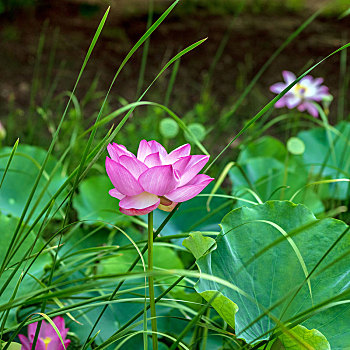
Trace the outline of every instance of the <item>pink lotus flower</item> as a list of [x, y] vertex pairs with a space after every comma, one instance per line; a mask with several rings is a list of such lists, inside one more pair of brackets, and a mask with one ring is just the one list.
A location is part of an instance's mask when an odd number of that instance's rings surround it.
[[142, 140], [139, 145], [137, 156], [127, 150], [125, 146], [114, 143], [108, 145], [107, 149], [111, 158], [106, 157], [106, 171], [111, 181], [115, 188], [109, 190], [110, 195], [120, 200], [119, 204], [119, 208], [121, 212], [127, 215], [143, 215], [149, 213], [157, 208], [167, 211], [171, 211], [177, 203], [186, 201], [194, 197], [202, 191], [213, 179], [208, 176], [203, 174], [197, 175], [207, 162], [210, 156], [202, 155], [190, 155], [190, 145], [186, 144], [177, 148], [168, 154], [162, 145], [155, 141], [150, 141]]
[[[313, 102], [315, 101], [319, 102], [326, 98], [330, 97], [327, 86], [321, 85], [323, 82], [323, 78], [314, 78], [310, 75], [308, 75], [303, 78], [286, 93], [280, 100], [276, 102], [275, 107], [278, 108], [286, 107], [290, 109], [297, 107], [299, 111], [303, 111], [307, 110], [313, 117], [318, 117], [318, 111]], [[292, 72], [286, 71], [282, 72], [285, 82], [274, 83], [270, 88], [271, 91], [277, 94], [281, 92], [297, 78]]]
[[[36, 345], [34, 350], [65, 350], [58, 335], [52, 326], [44, 321], [42, 321]], [[32, 350], [33, 343], [38, 323], [36, 322], [28, 325], [28, 338], [21, 334], [18, 335], [22, 345], [21, 350]], [[69, 329], [65, 327], [65, 320], [59, 316], [55, 318], [54, 317], [53, 321], [59, 331], [64, 342], [65, 348], [70, 344], [70, 340], [66, 339], [67, 333]]]

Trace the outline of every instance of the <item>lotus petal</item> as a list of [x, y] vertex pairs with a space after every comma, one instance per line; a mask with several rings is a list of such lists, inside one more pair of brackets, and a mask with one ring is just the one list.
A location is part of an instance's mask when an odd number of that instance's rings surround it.
[[119, 202], [120, 210], [123, 213], [127, 215], [144, 215], [154, 210], [159, 206], [160, 200], [158, 196], [147, 192], [142, 193], [135, 196], [126, 197]]
[[195, 177], [190, 183], [184, 186], [180, 187], [179, 187], [166, 195], [166, 198], [176, 202], [183, 202], [193, 198], [194, 197], [200, 193], [210, 182], [214, 180], [214, 179], [209, 177], [209, 176], [202, 174], [200, 174]]
[[122, 165], [106, 157], [106, 170], [109, 177], [112, 183], [116, 187], [117, 191], [125, 195], [130, 196], [136, 195], [142, 193], [143, 189], [139, 183], [131, 173], [131, 172]]
[[161, 165], [163, 166], [158, 166], [151, 168], [147, 170], [140, 176], [139, 181], [140, 185], [144, 188], [145, 191], [155, 194], [159, 196], [162, 196], [176, 188], [179, 182], [179, 181], [173, 168], [171, 165]]

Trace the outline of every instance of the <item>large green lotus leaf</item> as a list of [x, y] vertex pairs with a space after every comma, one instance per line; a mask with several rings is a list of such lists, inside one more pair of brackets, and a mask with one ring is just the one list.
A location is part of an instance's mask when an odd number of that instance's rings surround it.
[[118, 200], [110, 196], [108, 192], [113, 187], [107, 175], [103, 176], [93, 176], [81, 182], [79, 186], [79, 194], [74, 197], [73, 204], [78, 213], [78, 218], [81, 220], [89, 220], [90, 222], [99, 221], [104, 221], [113, 224], [117, 224], [129, 222], [130, 218], [125, 215], [120, 213], [118, 209]]
[[240, 153], [237, 162], [242, 163], [249, 159], [263, 156], [266, 157], [270, 157], [275, 159], [281, 162], [284, 162], [287, 152], [286, 148], [282, 142], [270, 136], [265, 136], [248, 144]]
[[[290, 156], [286, 170], [286, 165], [277, 159], [270, 157], [264, 157], [248, 158], [244, 156], [245, 162], [241, 164], [242, 173], [239, 167], [235, 167], [230, 170], [229, 175], [233, 185], [233, 195], [246, 199], [255, 201], [255, 198], [245, 189], [253, 187], [253, 189], [263, 202], [272, 199], [290, 199], [295, 193], [309, 182], [309, 177], [308, 172], [300, 162], [300, 156]], [[316, 214], [324, 212], [324, 207], [319, 197], [311, 187], [307, 187], [296, 197], [295, 202], [305, 204]], [[247, 205], [244, 201], [238, 201], [236, 206]]]
[[226, 322], [233, 328], [235, 328], [235, 316], [238, 310], [238, 306], [235, 303], [220, 292], [216, 291], [206, 291], [199, 293], [206, 301], [211, 303], [211, 305]]
[[[341, 122], [333, 129], [316, 128], [307, 131], [303, 131], [298, 134], [298, 137], [303, 140], [305, 147], [305, 151], [302, 157], [305, 164], [312, 173], [316, 175], [321, 175], [321, 178], [350, 178], [350, 122]], [[337, 199], [347, 199], [349, 196], [349, 183], [345, 182], [338, 183], [330, 184], [330, 197]]]
[[[6, 175], [2, 186], [0, 190], [0, 211], [5, 214], [10, 214], [17, 217], [20, 217], [27, 201], [47, 152], [42, 148], [26, 145], [19, 145]], [[62, 168], [59, 168], [54, 175], [39, 204], [35, 210], [34, 214], [29, 222], [31, 223], [41, 211], [64, 182], [66, 178], [61, 173]], [[40, 195], [47, 182], [51, 172], [57, 164], [57, 160], [53, 157], [50, 157], [45, 168], [45, 172], [41, 178], [33, 199], [29, 207], [29, 213]], [[12, 149], [8, 147], [0, 149], [0, 180], [2, 177]], [[56, 210], [67, 192], [63, 191], [56, 201], [53, 210]]]
[[331, 350], [330, 345], [326, 338], [322, 333], [315, 329], [310, 330], [303, 326], [298, 325], [293, 328], [286, 330], [275, 340], [266, 344], [262, 345], [259, 350], [321, 350]]
[[[38, 257], [30, 269], [28, 274], [24, 277], [19, 288], [15, 298], [25, 297], [29, 293], [39, 289], [42, 287], [29, 274], [34, 275], [39, 281], [43, 274], [45, 265], [50, 263], [51, 260], [47, 253]], [[18, 223], [18, 219], [16, 218], [6, 216], [0, 213], [0, 225], [1, 229], [0, 242], [0, 265], [2, 265], [10, 242], [13, 236], [13, 234]], [[23, 242], [7, 265], [6, 269], [0, 278], [0, 288], [2, 288], [7, 280], [10, 276], [14, 268], [22, 259], [27, 250], [32, 246], [35, 240], [35, 234], [31, 232], [25, 241]], [[32, 262], [32, 258], [23, 263], [6, 288], [4, 292], [0, 297], [0, 305], [6, 304], [12, 297], [21, 273]], [[12, 308], [6, 326], [12, 326], [16, 325], [15, 314], [16, 310]], [[43, 245], [42, 241], [39, 238], [31, 254], [32, 256], [41, 249]]]
[[191, 232], [188, 238], [184, 239], [183, 243], [182, 243], [187, 249], [191, 251], [191, 252], [195, 258], [195, 259], [199, 259], [201, 257], [211, 249], [215, 248], [215, 241], [213, 238], [204, 236], [199, 232]]
[[299, 325], [279, 336], [279, 340], [282, 346], [283, 347], [277, 348], [272, 347], [273, 350], [281, 349], [290, 350], [305, 350], [309, 345], [309, 349], [322, 350], [331, 350], [330, 346], [326, 338], [322, 333], [315, 329], [309, 330], [303, 326]]
[[[222, 222], [222, 233], [217, 237], [217, 248], [196, 261], [201, 272], [221, 278], [239, 288], [243, 293], [221, 285], [212, 280], [201, 278], [195, 288], [199, 292], [217, 290], [238, 305], [239, 309], [235, 316], [237, 337], [241, 337], [249, 343], [268, 338], [269, 332], [276, 324], [276, 319], [287, 324], [292, 317], [310, 308], [335, 296], [349, 288], [348, 272], [350, 261], [350, 256], [344, 257], [330, 267], [326, 267], [347, 251], [350, 243], [350, 235], [346, 235], [334, 248], [321, 263], [309, 279], [310, 285], [304, 282], [306, 276], [316, 265], [338, 237], [347, 229], [347, 225], [341, 221], [333, 219], [317, 220], [309, 209], [302, 205], [296, 205], [287, 201], [269, 201], [264, 204], [236, 209], [225, 216]], [[315, 315], [302, 324], [309, 328], [315, 328], [324, 334], [334, 350], [340, 350], [350, 346], [350, 307], [348, 303], [343, 303]], [[289, 240], [285, 239], [285, 235], [292, 232], [299, 232]], [[273, 306], [270, 317], [264, 315], [267, 309]], [[271, 246], [277, 239], [281, 239], [277, 245]]]
[[[217, 291], [205, 291], [199, 294], [206, 300], [211, 303], [211, 305], [226, 322], [233, 328], [235, 328], [235, 315], [238, 309], [237, 305], [221, 293]], [[184, 240], [182, 244], [193, 254], [196, 260], [209, 253], [211, 250], [216, 248], [216, 244], [214, 239], [210, 237], [205, 237], [199, 232], [193, 232]]]

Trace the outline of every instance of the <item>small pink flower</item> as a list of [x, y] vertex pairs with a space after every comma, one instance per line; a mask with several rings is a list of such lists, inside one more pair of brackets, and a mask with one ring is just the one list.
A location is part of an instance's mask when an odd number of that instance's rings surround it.
[[[319, 102], [330, 96], [327, 86], [321, 85], [323, 82], [323, 78], [314, 78], [310, 75], [308, 75], [303, 78], [286, 93], [280, 100], [276, 102], [275, 107], [278, 108], [286, 107], [290, 109], [297, 107], [299, 111], [303, 111], [307, 110], [313, 117], [318, 117], [318, 111], [313, 102]], [[281, 92], [297, 78], [292, 72], [286, 71], [282, 72], [285, 82], [274, 83], [270, 88], [271, 91], [277, 94]]]
[[210, 156], [202, 155], [190, 155], [190, 145], [186, 144], [177, 148], [168, 154], [162, 145], [155, 141], [150, 141], [142, 140], [139, 145], [137, 156], [127, 150], [125, 146], [114, 143], [108, 145], [107, 149], [110, 157], [106, 157], [106, 171], [111, 181], [115, 188], [109, 190], [110, 195], [120, 200], [119, 204], [119, 208], [121, 212], [127, 215], [145, 215], [158, 208], [166, 211], [170, 211], [175, 207], [177, 203], [186, 201], [194, 197], [198, 194], [214, 179], [204, 174], [198, 174], [207, 162]]
[[[34, 350], [65, 350], [58, 335], [52, 326], [44, 321], [42, 321], [36, 345]], [[38, 323], [36, 322], [28, 325], [28, 338], [21, 334], [18, 335], [22, 345], [21, 350], [32, 350], [33, 343]], [[70, 339], [66, 339], [67, 333], [69, 329], [65, 327], [65, 320], [59, 316], [55, 318], [54, 317], [53, 321], [59, 331], [62, 338], [64, 342], [66, 349], [70, 343]]]

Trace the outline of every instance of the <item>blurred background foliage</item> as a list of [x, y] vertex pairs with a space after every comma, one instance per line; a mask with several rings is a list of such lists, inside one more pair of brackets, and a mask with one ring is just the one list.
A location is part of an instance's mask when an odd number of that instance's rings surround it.
[[[282, 70], [287, 69], [298, 74], [346, 42], [349, 37], [346, 12], [349, 3], [345, 0], [314, 1], [310, 0], [182, 0], [168, 18], [150, 37], [149, 47], [137, 51], [120, 76], [104, 109], [104, 116], [135, 100], [154, 78], [164, 64], [179, 51], [194, 42], [207, 37], [206, 42], [169, 69], [143, 99], [166, 105], [177, 114], [214, 155], [273, 95], [267, 87], [280, 80]], [[157, 18], [172, 1], [122, 0], [115, 1], [99, 0], [0, 0], [0, 36], [2, 44], [2, 54], [0, 58], [0, 119], [8, 132], [3, 144], [12, 145], [19, 136], [21, 142], [45, 147], [53, 134], [59, 117], [62, 113], [92, 35], [103, 12], [111, 4], [111, 12], [95, 52], [80, 83], [60, 137], [62, 141], [56, 146], [58, 151], [64, 150], [79, 134], [93, 123], [115, 71], [131, 47], [146, 30], [148, 22]], [[158, 138], [170, 148], [184, 142], [191, 142], [189, 135], [185, 133], [158, 108], [148, 106], [138, 108], [118, 136], [118, 142], [126, 144], [133, 152], [140, 138]], [[345, 96], [349, 82], [349, 74], [342, 74], [345, 66], [337, 54], [326, 64], [321, 65], [313, 72], [314, 76], [323, 76], [335, 100], [328, 116], [331, 122], [340, 121], [349, 111]], [[322, 12], [276, 58], [235, 111], [235, 104], [252, 79], [271, 56], [300, 25], [320, 8]], [[287, 126], [283, 124], [269, 129], [272, 136], [284, 139]], [[110, 126], [120, 121], [122, 114], [98, 131], [103, 135]], [[246, 133], [256, 136], [260, 126], [254, 126]], [[239, 155], [236, 142], [229, 158]]]
[[[291, 11], [299, 11], [322, 6], [327, 6], [326, 12], [330, 14], [338, 14], [347, 9], [348, 4], [348, 0], [322, 0], [320, 1], [310, 0], [246, 0], [246, 6], [248, 10], [258, 13], [268, 11], [284, 10]], [[74, 3], [79, 4], [85, 14], [89, 14], [95, 9], [101, 6], [109, 6], [116, 7], [128, 13], [133, 12], [144, 11], [147, 7], [148, 0], [69, 0], [57, 1], [56, 2]], [[228, 13], [235, 13], [240, 6], [240, 1], [236, 0], [183, 0], [181, 11], [187, 12], [196, 11], [199, 9], [204, 9], [213, 13], [227, 14]], [[0, 9], [1, 13], [11, 11], [20, 8], [25, 8], [31, 6], [43, 6], [47, 2], [53, 2], [55, 1], [37, 0], [0, 0]], [[164, 5], [168, 5], [172, 2], [168, 0], [154, 0], [156, 8], [162, 8]]]

